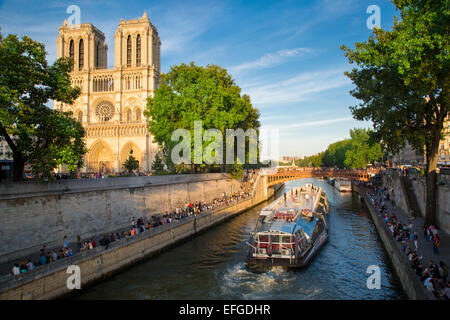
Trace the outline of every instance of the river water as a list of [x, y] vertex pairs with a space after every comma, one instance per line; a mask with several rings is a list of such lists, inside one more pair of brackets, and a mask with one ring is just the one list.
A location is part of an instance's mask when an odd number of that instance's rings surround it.
[[[152, 258], [146, 260], [98, 284], [83, 290], [72, 298], [79, 299], [405, 299], [398, 279], [395, 275], [368, 212], [360, 204], [358, 194], [341, 194], [325, 182], [314, 179], [303, 179], [286, 183], [283, 192], [306, 183], [312, 182], [325, 190], [331, 206], [330, 217], [330, 239], [308, 267], [301, 269], [287, 269], [276, 267], [258, 271], [247, 269], [245, 265], [245, 259], [247, 248], [246, 242], [254, 229], [259, 211], [268, 203], [260, 205]], [[378, 265], [381, 271], [381, 289], [367, 289], [367, 280], [370, 275], [366, 272], [369, 265]]]

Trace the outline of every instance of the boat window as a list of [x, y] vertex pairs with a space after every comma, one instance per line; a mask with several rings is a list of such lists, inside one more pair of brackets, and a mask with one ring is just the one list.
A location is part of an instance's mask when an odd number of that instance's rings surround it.
[[269, 242], [269, 240], [268, 235], [260, 235], [258, 236], [259, 242]]
[[270, 237], [272, 243], [279, 243], [280, 238], [279, 235], [270, 235], [271, 239]]
[[291, 243], [291, 236], [282, 236], [282, 242], [285, 243]]

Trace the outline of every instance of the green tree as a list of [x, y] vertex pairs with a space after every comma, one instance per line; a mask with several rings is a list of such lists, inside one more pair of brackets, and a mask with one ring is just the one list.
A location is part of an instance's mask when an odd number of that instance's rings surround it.
[[359, 67], [346, 74], [357, 87], [350, 92], [353, 96], [362, 101], [359, 105], [351, 107], [352, 115], [359, 120], [372, 120], [376, 136], [382, 141], [388, 151], [395, 153], [408, 142], [417, 150], [424, 150], [426, 159], [426, 223], [436, 224], [436, 190], [438, 149], [443, 133], [444, 122], [449, 112], [450, 61], [449, 56], [450, 12], [448, 0], [394, 0], [393, 3], [400, 12], [401, 19], [395, 19], [391, 32], [376, 28], [367, 42], [355, 43], [355, 50], [342, 46], [350, 63], [354, 63]]
[[159, 153], [158, 152], [155, 156], [154, 160], [152, 164], [151, 169], [155, 171], [158, 174], [162, 174], [164, 171], [164, 166], [163, 162]]
[[83, 156], [86, 151], [84, 139], [84, 129], [76, 120], [72, 119], [71, 114], [48, 108], [46, 104], [51, 100], [59, 101], [70, 104], [79, 96], [80, 90], [71, 86], [69, 75], [73, 62], [67, 58], [58, 59], [53, 65], [48, 65], [44, 45], [26, 36], [19, 38], [15, 35], [8, 35], [5, 39], [0, 32], [0, 135], [3, 136], [11, 149], [14, 162], [14, 181], [23, 179], [24, 165], [28, 162], [35, 173], [51, 179], [51, 171], [59, 164], [68, 164], [72, 170], [83, 166]]
[[350, 149], [351, 139], [346, 139], [330, 144], [326, 150], [323, 157], [323, 166], [332, 167], [345, 168], [346, 152]]
[[136, 159], [132, 154], [132, 150], [131, 150], [128, 157], [124, 163], [123, 163], [122, 167], [128, 171], [128, 173], [130, 173], [134, 170], [138, 169], [139, 167], [139, 163]]
[[366, 168], [368, 164], [381, 160], [383, 156], [383, 152], [380, 143], [375, 143], [371, 141], [370, 131], [366, 129], [354, 129], [350, 131], [351, 140], [350, 140], [349, 147], [345, 154], [345, 158], [344, 163], [346, 168], [354, 169], [357, 168]]
[[307, 157], [303, 158], [305, 159], [300, 159], [295, 161], [296, 166], [305, 167], [315, 167], [317, 168], [322, 166], [325, 152], [320, 152], [320, 153]]
[[[194, 138], [194, 121], [202, 121], [203, 131], [212, 128], [219, 129], [223, 136], [224, 147], [226, 129], [241, 129], [246, 130], [251, 128], [258, 131], [260, 126], [259, 119], [259, 111], [251, 105], [250, 98], [246, 95], [241, 95], [241, 90], [225, 69], [216, 65], [198, 66], [191, 62], [189, 65], [183, 64], [173, 66], [169, 72], [161, 76], [161, 82], [153, 97], [149, 98], [145, 114], [149, 121], [149, 130], [163, 150], [168, 167], [172, 168], [170, 161], [171, 150], [180, 142], [171, 141], [171, 136], [174, 131], [181, 128], [189, 131]], [[196, 171], [201, 168], [208, 170], [214, 168], [214, 164], [204, 164], [192, 166]], [[194, 163], [194, 139], [191, 138], [191, 162]], [[203, 141], [203, 150], [209, 145], [210, 141]], [[246, 149], [248, 158], [248, 147]], [[225, 149], [223, 154], [225, 158]]]

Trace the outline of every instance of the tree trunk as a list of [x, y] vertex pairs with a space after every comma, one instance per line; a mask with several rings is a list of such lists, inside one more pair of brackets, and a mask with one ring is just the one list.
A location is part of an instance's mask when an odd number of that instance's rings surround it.
[[23, 180], [24, 168], [26, 161], [25, 157], [23, 155], [18, 149], [13, 140], [8, 133], [5, 127], [0, 122], [0, 136], [3, 136], [8, 144], [8, 145], [12, 151], [13, 157], [13, 179], [14, 181], [18, 181]]
[[425, 223], [429, 225], [431, 224], [436, 225], [437, 193], [437, 164], [439, 148], [440, 140], [440, 130], [436, 130], [433, 135], [430, 148], [426, 148], [426, 158], [427, 162], [426, 171], [426, 212]]
[[24, 179], [24, 172], [25, 160], [20, 152], [17, 152], [13, 153], [13, 161], [14, 159], [13, 168], [14, 172], [13, 173], [13, 180], [16, 181], [20, 181]]

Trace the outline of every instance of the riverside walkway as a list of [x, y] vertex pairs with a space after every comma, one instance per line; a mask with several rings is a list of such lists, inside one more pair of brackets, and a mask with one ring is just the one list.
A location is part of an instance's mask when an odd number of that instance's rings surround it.
[[[170, 225], [176, 225], [176, 222], [182, 222], [185, 218], [194, 217], [198, 214], [203, 213], [212, 213], [217, 210], [220, 210], [246, 200], [252, 197], [253, 193], [242, 192], [244, 193], [237, 193], [228, 198], [218, 199], [220, 202], [213, 207], [202, 203], [206, 208], [206, 210], [190, 211], [187, 209], [178, 208], [182, 210], [182, 216], [174, 211], [160, 215], [164, 221], [160, 224], [154, 225], [155, 220], [148, 220], [142, 224], [152, 224], [151, 228], [145, 228], [145, 230], [137, 231], [141, 228], [136, 223], [135, 228], [130, 222], [130, 226], [125, 228], [121, 228], [111, 232], [111, 235], [118, 233], [120, 238], [116, 240], [110, 240], [109, 243], [118, 242], [124, 239], [133, 237], [140, 233], [151, 231], [155, 229], [159, 230], [163, 226], [170, 227]], [[15, 277], [12, 273], [13, 263], [11, 261], [0, 264], [0, 280], [6, 278], [11, 278]], [[40, 257], [40, 252], [35, 253], [15, 260], [15, 263], [21, 264], [21, 262], [27, 263], [28, 259], [32, 261], [37, 269], [43, 267], [37, 264]], [[102, 237], [110, 235], [109, 234], [102, 234], [90, 237], [82, 240], [82, 243], [86, 242], [90, 242], [95, 239], [96, 247], [106, 247], [101, 243]], [[68, 242], [68, 248], [72, 249], [73, 255], [79, 255], [82, 250], [79, 249], [77, 241]], [[63, 240], [61, 240], [61, 247], [47, 248], [46, 253], [53, 251], [57, 254], [62, 247], [63, 249]], [[63, 258], [58, 258], [57, 261], [63, 260], [68, 257]], [[135, 230], [133, 234], [130, 234], [130, 230]], [[52, 264], [54, 262], [49, 262], [44, 265]], [[197, 207], [197, 201], [193, 204]], [[87, 252], [93, 249], [86, 249]]]
[[[130, 223], [128, 227], [119, 228], [109, 233], [102, 233], [81, 240], [81, 246], [85, 242], [91, 242], [93, 239], [96, 243], [96, 247], [83, 251], [99, 251], [93, 249], [111, 246], [116, 242], [120, 243], [125, 239], [133, 238], [140, 233], [150, 233], [174, 226], [175, 226], [191, 217], [195, 218], [198, 214], [213, 213], [218, 210], [222, 210], [227, 207], [233, 206], [241, 202], [252, 198], [255, 192], [255, 184], [258, 173], [253, 170], [246, 174], [242, 182], [240, 191], [233, 193], [229, 196], [215, 199], [212, 202], [208, 203], [202, 201], [188, 202], [185, 208], [175, 208], [171, 211], [163, 214], [156, 214], [146, 219], [140, 217], [142, 224], [138, 225], [139, 220]], [[40, 252], [38, 252], [18, 258], [13, 261], [9, 261], [4, 263], [0, 263], [0, 281], [8, 278], [12, 279], [18, 276], [12, 275], [12, 269], [15, 263], [21, 264], [22, 262], [26, 264], [28, 260], [33, 262], [35, 269], [41, 269], [56, 262], [60, 263], [68, 258], [76, 256], [80, 256], [83, 250], [80, 250], [78, 243], [75, 239], [67, 239], [67, 247], [73, 251], [70, 257], [59, 258], [55, 261], [46, 263], [45, 265], [39, 265]], [[50, 252], [58, 253], [64, 246], [64, 241], [62, 238], [60, 247], [46, 247], [46, 255]], [[102, 240], [106, 236], [108, 240], [108, 245], [102, 244]], [[112, 241], [114, 233], [119, 235], [118, 239]], [[31, 271], [19, 274], [20, 276], [25, 275]], [[135, 231], [130, 235], [131, 229]], [[142, 226], [145, 229], [141, 230]]]
[[[439, 266], [440, 261], [443, 261], [448, 267], [450, 260], [450, 236], [444, 231], [439, 230], [438, 236], [439, 234], [440, 243], [438, 253], [435, 253], [433, 249], [433, 240], [427, 241], [427, 240], [424, 234], [424, 229], [425, 219], [422, 217], [414, 217], [404, 213], [395, 206], [393, 206], [391, 201], [383, 201], [383, 199], [388, 192], [391, 199], [393, 198], [393, 189], [389, 191], [385, 191], [381, 193], [382, 197], [379, 194], [374, 196], [368, 195], [375, 199], [378, 204], [383, 203], [385, 204], [387, 214], [394, 214], [399, 222], [404, 225], [412, 224], [411, 232], [417, 232], [417, 237], [418, 247], [416, 250], [414, 243], [410, 238], [406, 241], [406, 245], [413, 249], [421, 261], [423, 266], [423, 270], [429, 267], [431, 261]], [[406, 254], [403, 245], [399, 240], [398, 244], [401, 248], [406, 257]], [[380, 216], [379, 207], [375, 207], [379, 215]], [[425, 281], [420, 280], [423, 286]], [[430, 296], [431, 292], [427, 290]], [[447, 276], [447, 284], [449, 279]]]

